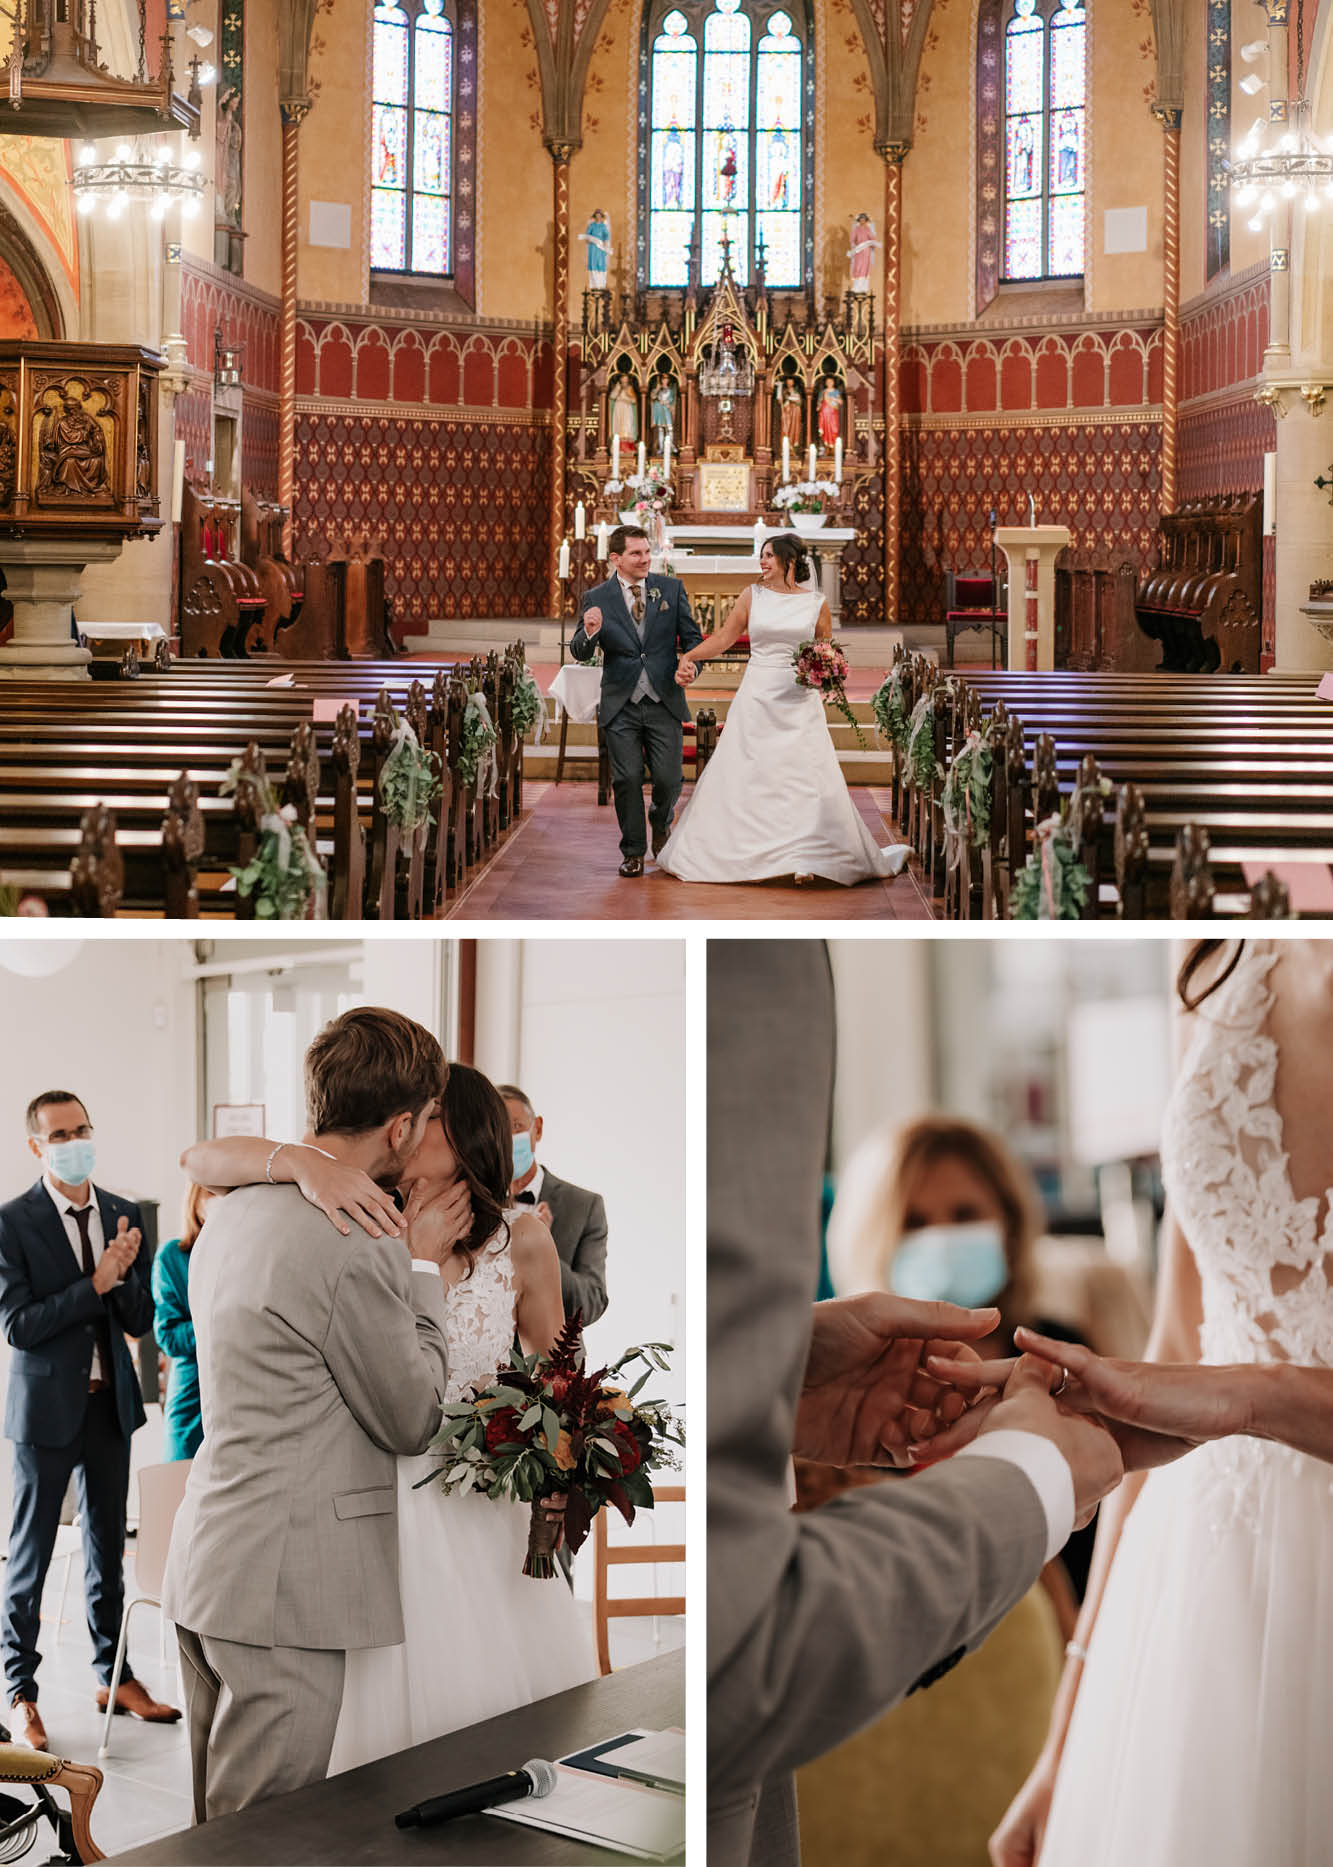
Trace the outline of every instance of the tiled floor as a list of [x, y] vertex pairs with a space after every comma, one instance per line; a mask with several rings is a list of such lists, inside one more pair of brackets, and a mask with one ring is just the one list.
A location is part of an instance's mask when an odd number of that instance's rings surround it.
[[[188, 1826], [192, 1820], [189, 1756], [184, 1720], [173, 1726], [150, 1726], [124, 1716], [114, 1721], [109, 1756], [98, 1758], [104, 1720], [93, 1702], [96, 1685], [91, 1669], [91, 1644], [83, 1617], [80, 1563], [75, 1557], [63, 1628], [58, 1617], [62, 1565], [54, 1563], [44, 1602], [41, 1647], [43, 1658], [38, 1678], [39, 1702], [52, 1752], [102, 1768], [105, 1780], [93, 1812], [92, 1827], [96, 1843], [108, 1857]], [[130, 1650], [135, 1670], [154, 1697], [182, 1706], [170, 1632], [168, 1638], [169, 1666], [163, 1671], [159, 1649], [159, 1617], [155, 1607], [136, 1608], [131, 1624]], [[670, 1619], [655, 1623], [617, 1623], [612, 1630], [612, 1658], [617, 1667], [629, 1665], [682, 1644], [684, 1623]], [[127, 1591], [132, 1581], [132, 1556], [127, 1565]], [[49, 1840], [49, 1830], [41, 1831], [39, 1847]]]

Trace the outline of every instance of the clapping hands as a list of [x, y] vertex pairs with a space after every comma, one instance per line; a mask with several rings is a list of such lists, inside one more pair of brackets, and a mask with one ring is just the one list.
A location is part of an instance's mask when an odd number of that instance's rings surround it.
[[121, 1215], [115, 1236], [107, 1242], [91, 1278], [93, 1287], [100, 1295], [104, 1295], [122, 1281], [137, 1256], [142, 1240], [140, 1229], [130, 1227], [126, 1216]]

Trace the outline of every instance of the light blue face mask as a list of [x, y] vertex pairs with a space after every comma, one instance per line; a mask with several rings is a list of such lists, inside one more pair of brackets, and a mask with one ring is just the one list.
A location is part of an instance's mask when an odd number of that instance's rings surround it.
[[76, 1139], [64, 1142], [51, 1142], [46, 1144], [46, 1160], [48, 1169], [53, 1178], [68, 1186], [78, 1186], [90, 1179], [95, 1163], [95, 1147], [92, 1139]]
[[515, 1181], [523, 1179], [532, 1169], [535, 1159], [530, 1131], [523, 1131], [512, 1136], [513, 1157], [513, 1177]]
[[1008, 1283], [1010, 1274], [1001, 1226], [992, 1220], [973, 1223], [927, 1227], [905, 1236], [894, 1255], [890, 1269], [890, 1288], [897, 1294], [920, 1301], [948, 1301], [968, 1308], [990, 1305]]

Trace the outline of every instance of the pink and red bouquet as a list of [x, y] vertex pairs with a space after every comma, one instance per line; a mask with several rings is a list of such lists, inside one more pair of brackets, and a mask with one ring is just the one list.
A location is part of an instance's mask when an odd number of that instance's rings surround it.
[[866, 749], [866, 743], [847, 696], [846, 688], [849, 666], [845, 653], [833, 638], [809, 640], [800, 644], [792, 654], [797, 686], [817, 689], [826, 701], [831, 700], [854, 730], [861, 750]]
[[[444, 1492], [470, 1493], [529, 1503], [532, 1507], [525, 1575], [545, 1579], [555, 1575], [554, 1553], [562, 1522], [568, 1547], [577, 1552], [599, 1511], [613, 1504], [631, 1524], [637, 1509], [654, 1507], [651, 1472], [679, 1464], [673, 1448], [684, 1445], [683, 1427], [663, 1401], [637, 1398], [655, 1370], [666, 1371], [669, 1345], [654, 1342], [628, 1350], [613, 1366], [586, 1372], [581, 1312], [567, 1322], [548, 1356], [526, 1356], [517, 1351], [491, 1382], [473, 1388], [463, 1401], [445, 1406], [443, 1422], [430, 1450], [443, 1456], [440, 1468], [418, 1484], [437, 1483]], [[617, 1379], [637, 1362], [644, 1370], [628, 1389]], [[564, 1497], [563, 1517], [542, 1507], [545, 1500]]]

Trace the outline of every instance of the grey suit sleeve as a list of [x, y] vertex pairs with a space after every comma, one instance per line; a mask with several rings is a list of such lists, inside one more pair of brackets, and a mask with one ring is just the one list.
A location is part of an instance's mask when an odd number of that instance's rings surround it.
[[341, 1272], [333, 1297], [323, 1354], [344, 1401], [367, 1435], [382, 1449], [400, 1455], [422, 1453], [438, 1430], [447, 1373], [443, 1290], [439, 1278], [413, 1272], [398, 1240], [383, 1240], [353, 1252]]
[[1039, 1496], [1017, 1467], [977, 1460], [878, 1486], [798, 1517], [787, 1508], [786, 1476], [818, 1274], [820, 1200], [833, 1076], [833, 999], [826, 954], [817, 942], [711, 942], [708, 1001], [709, 1127], [716, 1136], [763, 1127], [764, 1145], [709, 1157], [708, 1637], [710, 1800], [732, 1796], [824, 1752], [887, 1710], [930, 1667], [977, 1642], [1037, 1578], [1045, 1555], [1046, 1523]]
[[608, 1301], [605, 1274], [608, 1229], [604, 1202], [601, 1196], [593, 1194], [590, 1199], [586, 1221], [568, 1264], [561, 1260], [562, 1296], [567, 1317], [581, 1308], [585, 1324], [592, 1324], [606, 1311]]
[[594, 592], [589, 592], [581, 602], [578, 621], [570, 643], [571, 652], [576, 659], [582, 661], [590, 660], [601, 645], [603, 631], [599, 630], [596, 636], [590, 638], [585, 631], [583, 621], [584, 614], [588, 608], [594, 606], [595, 596]]

